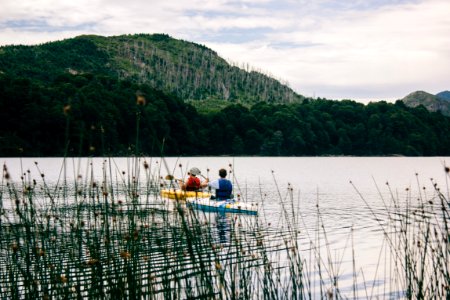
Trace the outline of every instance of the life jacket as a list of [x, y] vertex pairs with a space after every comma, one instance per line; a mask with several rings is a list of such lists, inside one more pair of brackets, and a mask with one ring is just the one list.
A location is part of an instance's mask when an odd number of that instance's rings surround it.
[[192, 177], [190, 176], [186, 184], [186, 191], [198, 191], [200, 188], [200, 179], [196, 177]]
[[216, 189], [216, 199], [229, 199], [231, 195], [232, 191], [232, 184], [230, 180], [222, 178], [220, 178], [219, 181], [219, 189]]

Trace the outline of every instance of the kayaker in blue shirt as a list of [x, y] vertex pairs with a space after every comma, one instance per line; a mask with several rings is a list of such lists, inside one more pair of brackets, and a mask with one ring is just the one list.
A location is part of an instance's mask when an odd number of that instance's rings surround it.
[[204, 187], [208, 186], [214, 188], [216, 191], [216, 200], [222, 200], [229, 199], [233, 198], [232, 191], [233, 187], [231, 181], [227, 179], [226, 178], [227, 174], [226, 170], [222, 168], [222, 169], [219, 170], [219, 174], [220, 178], [216, 180], [209, 182], [209, 179], [206, 179], [202, 184], [203, 188]]

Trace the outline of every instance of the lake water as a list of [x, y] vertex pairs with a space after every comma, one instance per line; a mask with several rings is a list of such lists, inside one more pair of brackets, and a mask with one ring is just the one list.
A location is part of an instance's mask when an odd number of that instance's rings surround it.
[[[321, 284], [332, 286], [333, 279], [339, 282], [340, 297], [370, 298], [377, 296], [384, 298], [401, 298], [404, 292], [402, 282], [393, 272], [392, 252], [388, 246], [393, 241], [386, 237], [396, 228], [394, 215], [399, 215], [406, 209], [413, 211], [423, 209], [423, 204], [437, 202], [435, 182], [448, 200], [448, 176], [443, 169], [450, 164], [450, 157], [234, 157], [184, 157], [180, 158], [141, 158], [137, 161], [131, 158], [69, 158], [65, 161], [61, 158], [1, 158], [6, 167], [13, 182], [20, 182], [21, 175], [52, 186], [62, 181], [68, 182], [68, 186], [78, 178], [94, 178], [101, 183], [107, 172], [109, 178], [120, 180], [121, 175], [139, 177], [141, 181], [149, 180], [148, 174], [157, 179], [171, 173], [177, 178], [184, 178], [188, 169], [197, 166], [205, 177], [216, 178], [218, 169], [224, 168], [232, 172], [229, 177], [233, 182], [235, 188], [234, 195], [239, 194], [244, 201], [258, 202], [260, 209], [258, 217], [243, 216], [242, 222], [252, 222], [256, 219], [266, 230], [267, 237], [275, 243], [286, 243], [282, 232], [297, 230], [299, 246], [305, 261], [307, 272], [312, 278], [309, 289], [312, 297], [322, 295]], [[224, 220], [215, 220], [225, 226], [234, 216], [225, 216]], [[11, 208], [11, 204], [3, 196], [3, 208]], [[273, 258], [282, 261], [288, 259], [283, 254]], [[144, 160], [149, 166], [149, 174], [143, 166]], [[318, 260], [322, 263], [321, 267], [313, 262]], [[440, 223], [437, 217], [435, 223]]]

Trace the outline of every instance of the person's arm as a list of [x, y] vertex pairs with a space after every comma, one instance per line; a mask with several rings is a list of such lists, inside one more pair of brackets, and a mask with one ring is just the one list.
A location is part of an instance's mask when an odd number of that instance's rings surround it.
[[209, 178], [207, 178], [201, 183], [201, 187], [203, 188], [208, 186], [209, 182]]
[[209, 183], [208, 185], [214, 189], [219, 189], [219, 182], [218, 180], [214, 180], [210, 182]]
[[184, 181], [180, 179], [179, 182], [179, 186], [181, 190], [185, 190], [186, 188], [186, 184], [187, 183], [183, 182]]

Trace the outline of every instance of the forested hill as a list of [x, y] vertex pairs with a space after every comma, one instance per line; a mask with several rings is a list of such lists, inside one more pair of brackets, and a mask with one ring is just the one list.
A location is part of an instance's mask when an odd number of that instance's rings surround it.
[[440, 155], [445, 156], [450, 155], [450, 118], [428, 111], [423, 107], [411, 108], [398, 101], [394, 104], [379, 102], [366, 105], [352, 101], [306, 100], [301, 103], [279, 104], [260, 102], [248, 108], [239, 104], [233, 104], [219, 111], [200, 115], [194, 107], [173, 95], [169, 95], [157, 90], [146, 84], [138, 84], [129, 80], [118, 80], [116, 76], [64, 73], [45, 83], [26, 77], [0, 73], [0, 156], [52, 156], [157, 155], [177, 156], [182, 155], [280, 155], [286, 156], [345, 155]]
[[[86, 36], [35, 46], [0, 46], [0, 156], [35, 156], [174, 155], [258, 155], [281, 156], [350, 155], [403, 155], [450, 156], [450, 118], [439, 113], [427, 111], [423, 106], [407, 107], [401, 100], [394, 103], [378, 102], [365, 105], [351, 101], [333, 101], [322, 99], [305, 99], [277, 81], [260, 73], [248, 71], [231, 66], [211, 50], [196, 44], [173, 39], [166, 35], [129, 35], [114, 37]], [[201, 113], [190, 103], [201, 102], [207, 107], [219, 101], [230, 105]]]
[[249, 105], [261, 101], [276, 103], [291, 103], [304, 98], [297, 94], [290, 88], [271, 77], [249, 69], [245, 70], [229, 64], [215, 52], [201, 45], [172, 38], [164, 34], [138, 34], [107, 37], [89, 35], [33, 46], [10, 46], [0, 47], [0, 73], [26, 77], [45, 82], [52, 81], [63, 73], [84, 74], [88, 73], [107, 76], [120, 80], [129, 80], [136, 83], [146, 84], [153, 88], [176, 95], [183, 100], [206, 100], [227, 101]]

